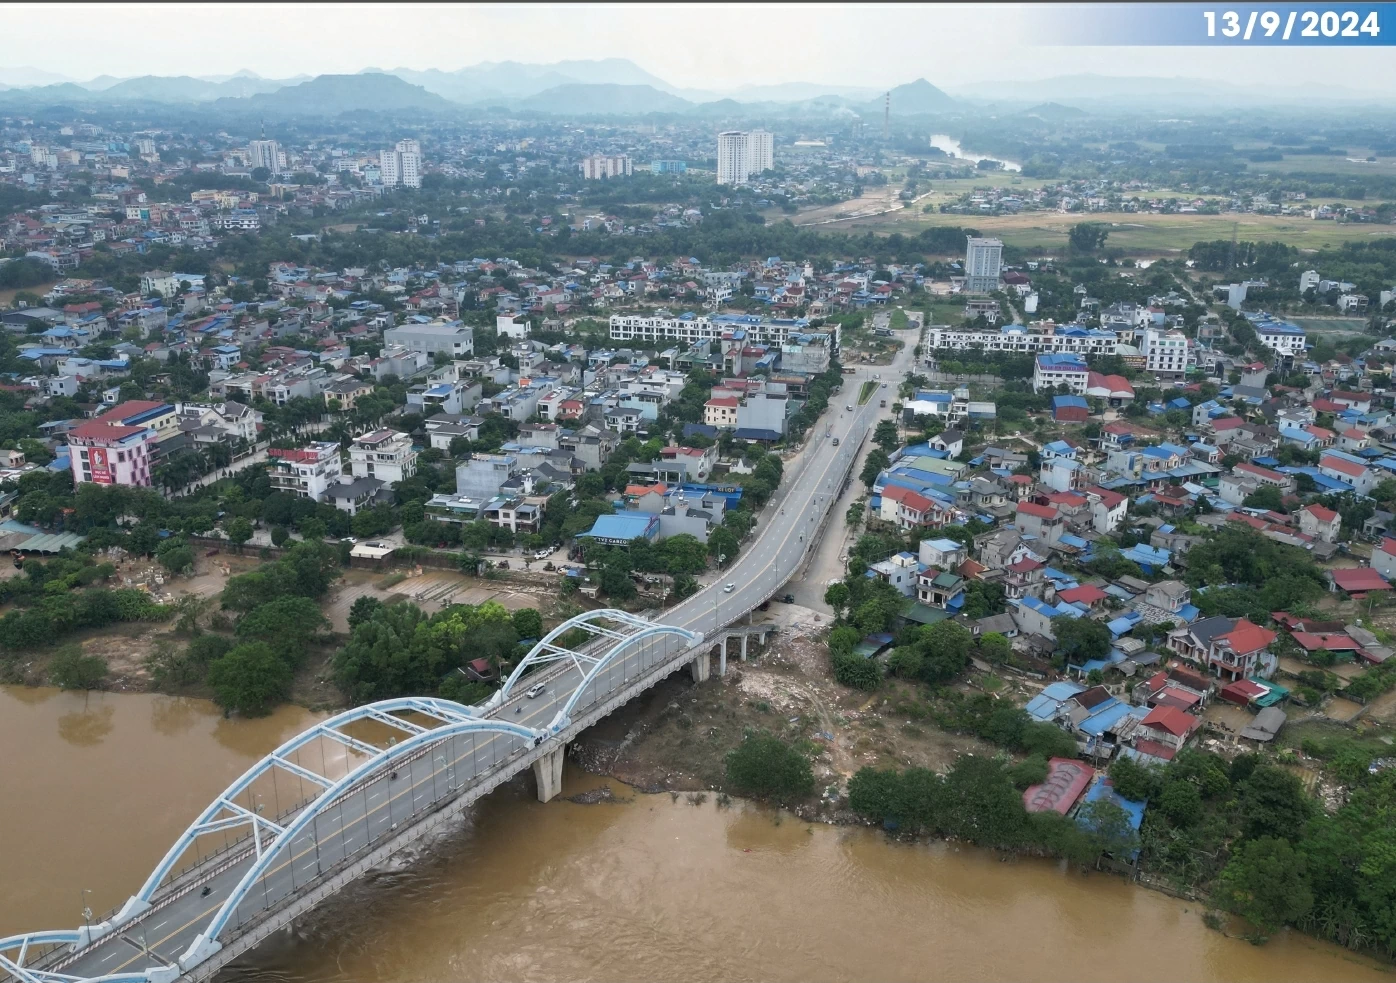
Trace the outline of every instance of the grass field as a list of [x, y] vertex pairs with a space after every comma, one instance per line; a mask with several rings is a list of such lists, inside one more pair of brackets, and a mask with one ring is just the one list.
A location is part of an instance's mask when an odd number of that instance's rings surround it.
[[1017, 247], [1061, 252], [1066, 248], [1069, 228], [1081, 221], [1101, 222], [1112, 226], [1106, 248], [1123, 250], [1128, 255], [1143, 257], [1166, 257], [1184, 252], [1196, 242], [1231, 238], [1234, 224], [1238, 240], [1260, 241], [1279, 240], [1310, 251], [1348, 241], [1363, 241], [1396, 236], [1396, 227], [1256, 215], [1166, 215], [1115, 213], [1074, 214], [1051, 212], [1037, 212], [997, 216], [923, 212], [918, 208], [820, 226], [831, 231], [871, 230], [912, 234], [931, 226], [967, 226]]
[[27, 292], [40, 297], [59, 281], [55, 280], [37, 286], [22, 288], [0, 290], [0, 308], [7, 308], [13, 304], [15, 295], [21, 292]]
[[1348, 334], [1365, 334], [1367, 323], [1365, 319], [1357, 318], [1338, 318], [1332, 317], [1312, 318], [1294, 317], [1294, 322], [1309, 333]]

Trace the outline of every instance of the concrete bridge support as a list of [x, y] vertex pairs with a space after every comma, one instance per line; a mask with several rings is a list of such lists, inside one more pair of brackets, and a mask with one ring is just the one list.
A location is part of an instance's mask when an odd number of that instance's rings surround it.
[[721, 639], [719, 647], [719, 676], [725, 676], [726, 672], [727, 658], [727, 650], [728, 636], [724, 634]]
[[545, 803], [555, 797], [561, 790], [563, 767], [566, 744], [561, 744], [535, 761], [532, 766], [536, 781], [539, 801]]
[[706, 647], [702, 647], [700, 651], [695, 656], [690, 664], [690, 669], [694, 683], [701, 683], [708, 680], [710, 672], [710, 653]]
[[749, 635], [744, 634], [741, 638], [741, 645], [740, 658], [741, 662], [746, 663], [748, 660], [748, 647]]

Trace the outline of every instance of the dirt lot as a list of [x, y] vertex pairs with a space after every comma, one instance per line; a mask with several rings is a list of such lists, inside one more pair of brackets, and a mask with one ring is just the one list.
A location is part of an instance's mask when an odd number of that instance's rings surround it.
[[479, 605], [492, 600], [512, 611], [524, 608], [537, 608], [546, 619], [556, 602], [557, 590], [540, 585], [478, 579], [450, 571], [430, 570], [423, 572], [419, 569], [400, 581], [395, 574], [363, 570], [348, 570], [340, 584], [333, 589], [324, 609], [335, 633], [348, 635], [348, 615], [354, 601], [363, 596], [373, 596], [386, 603], [397, 600], [409, 600], [431, 615], [447, 606], [457, 604]]
[[790, 741], [801, 742], [813, 755], [816, 779], [823, 787], [840, 783], [864, 765], [921, 766], [943, 771], [963, 752], [993, 753], [994, 748], [975, 739], [944, 733], [927, 720], [924, 701], [910, 698], [913, 689], [892, 681], [872, 695], [839, 686], [832, 680], [827, 649], [813, 611], [794, 605], [773, 605], [766, 618], [784, 625], [764, 652], [751, 642], [752, 660], [743, 665], [730, 647], [727, 677], [718, 677], [716, 658], [709, 682], [696, 686], [686, 673], [677, 673], [646, 695], [587, 733], [578, 754], [589, 766], [603, 769], [629, 784], [652, 789], [702, 789], [722, 787], [725, 753], [739, 743], [746, 728], [767, 729]]

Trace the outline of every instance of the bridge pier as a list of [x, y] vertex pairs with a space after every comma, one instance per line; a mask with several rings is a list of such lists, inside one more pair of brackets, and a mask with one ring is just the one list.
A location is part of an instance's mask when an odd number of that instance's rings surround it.
[[695, 683], [702, 683], [708, 680], [710, 672], [710, 652], [706, 647], [702, 647], [690, 663], [692, 678]]
[[749, 636], [744, 634], [741, 638], [741, 644], [740, 661], [744, 663], [748, 662], [748, 644]]
[[533, 762], [532, 766], [536, 781], [538, 798], [540, 802], [546, 803], [556, 796], [561, 790], [563, 767], [566, 744], [560, 744], [557, 748], [548, 752]]
[[721, 640], [719, 650], [719, 676], [725, 676], [726, 672], [728, 636], [724, 634]]

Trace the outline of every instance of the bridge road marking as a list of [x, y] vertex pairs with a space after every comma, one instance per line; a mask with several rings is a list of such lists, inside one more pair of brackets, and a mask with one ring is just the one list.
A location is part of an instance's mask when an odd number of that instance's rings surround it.
[[[366, 810], [362, 815], [340, 828], [345, 830], [367, 820], [375, 813], [390, 806], [393, 800], [414, 791], [419, 786], [430, 780], [447, 768], [440, 768], [432, 771], [418, 781], [406, 787], [383, 803], [370, 810]], [[225, 898], [199, 914], [158, 941], [149, 949], [154, 950], [221, 908], [227, 899]], [[316, 846], [312, 845], [298, 854], [294, 854], [278, 865], [266, 871], [259, 880], [265, 880], [314, 850]], [[141, 953], [115, 968], [114, 972], [119, 972], [129, 967], [145, 954]], [[502, 735], [492, 734], [487, 743], [491, 744]], [[454, 760], [458, 763], [467, 756], [463, 754]]]

